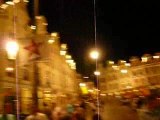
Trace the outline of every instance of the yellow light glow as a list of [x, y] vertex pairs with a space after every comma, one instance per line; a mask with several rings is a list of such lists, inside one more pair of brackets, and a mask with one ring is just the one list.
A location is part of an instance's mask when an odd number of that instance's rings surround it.
[[147, 62], [148, 60], [148, 58], [146, 57], [142, 57], [142, 62]]
[[62, 50], [66, 50], [67, 48], [67, 44], [61, 44], [61, 48]]
[[125, 63], [125, 66], [129, 66], [128, 67], [132, 65], [129, 63]]
[[67, 63], [71, 64], [75, 61], [72, 60], [66, 60]]
[[114, 63], [114, 61], [109, 61], [108, 63], [111, 65], [115, 64]]
[[52, 97], [51, 94], [44, 94], [44, 98], [51, 98]]
[[88, 94], [88, 89], [85, 87], [81, 87], [81, 90], [83, 94]]
[[99, 71], [95, 71], [94, 74], [94, 75], [99, 76], [100, 74], [100, 72]]
[[112, 93], [108, 93], [109, 96], [115, 95]]
[[115, 70], [119, 70], [119, 67], [117, 65], [113, 65], [112, 68]]
[[79, 86], [81, 87], [85, 87], [87, 85], [84, 83], [80, 83]]
[[120, 63], [126, 63], [126, 61], [125, 60], [121, 60]]
[[24, 0], [24, 2], [28, 3], [30, 1], [28, 0]]
[[154, 59], [159, 59], [160, 57], [160, 56], [153, 56]]
[[0, 8], [5, 9], [9, 6], [6, 4], [2, 4], [0, 7]]
[[12, 1], [7, 1], [6, 4], [10, 5], [14, 5], [14, 2]]
[[98, 59], [99, 56], [99, 52], [95, 50], [90, 53], [90, 57], [93, 59]]
[[88, 89], [88, 92], [92, 92], [91, 93], [95, 91], [92, 89]]
[[54, 43], [56, 41], [53, 39], [49, 39], [48, 42], [50, 44]]
[[129, 85], [125, 87], [127, 88], [128, 89], [134, 88], [133, 87]]
[[106, 94], [101, 93], [100, 96], [106, 96]]
[[36, 16], [36, 19], [43, 19], [43, 16]]
[[71, 66], [71, 70], [72, 69], [76, 70], [76, 66]]
[[47, 25], [49, 24], [45, 22], [41, 24], [48, 26]]
[[8, 58], [11, 59], [16, 59], [17, 51], [18, 53], [19, 48], [18, 44], [14, 41], [10, 41], [8, 42], [7, 42], [6, 46], [6, 50], [8, 54]]
[[83, 94], [88, 94], [88, 90], [87, 87], [85, 83], [80, 83], [79, 85], [81, 90]]
[[36, 28], [36, 26], [32, 25], [29, 27], [33, 30], [37, 29]]
[[71, 55], [66, 55], [66, 57], [65, 55], [66, 59], [72, 59]]
[[120, 95], [120, 92], [114, 92], [115, 95]]
[[133, 92], [138, 92], [139, 90], [138, 89], [134, 89]]
[[121, 69], [121, 71], [120, 69], [121, 73], [127, 73], [129, 71], [126, 69]]
[[66, 55], [67, 51], [65, 51], [61, 50], [60, 52], [60, 56], [61, 54], [62, 56]]
[[52, 34], [51, 32], [51, 36], [56, 37], [58, 36], [58, 33], [57, 32], [53, 32]]
[[70, 67], [75, 67], [76, 65], [76, 63], [74, 61], [68, 65], [72, 66]]
[[15, 69], [12, 67], [7, 67], [5, 70], [8, 72], [11, 72]]
[[85, 79], [86, 79], [90, 78], [87, 76], [82, 77]]

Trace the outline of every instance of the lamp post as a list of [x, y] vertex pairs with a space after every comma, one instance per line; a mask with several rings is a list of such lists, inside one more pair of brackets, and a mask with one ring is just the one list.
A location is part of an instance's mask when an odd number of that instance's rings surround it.
[[97, 71], [93, 74], [97, 76], [96, 77], [97, 79], [98, 75], [96, 75], [100, 73], [98, 71], [97, 73], [98, 65], [99, 53], [97, 49], [95, 49], [90, 52], [90, 57], [95, 60], [95, 71]]
[[96, 66], [94, 74], [96, 78], [96, 82], [97, 94], [96, 93], [97, 99], [97, 110], [99, 114], [99, 82], [98, 77], [100, 74], [100, 72], [98, 70], [98, 65], [99, 53], [97, 49], [94, 50], [90, 52], [90, 57], [95, 60], [96, 64], [95, 62]]
[[18, 77], [17, 62], [17, 55], [19, 50], [19, 46], [17, 42], [13, 40], [12, 41], [8, 41], [6, 45], [6, 49], [8, 58], [9, 60], [13, 60], [14, 61], [15, 71], [15, 75], [16, 89], [16, 108], [17, 120], [19, 120], [19, 113], [20, 115], [19, 108], [19, 88]]
[[96, 80], [97, 86], [98, 88], [98, 74], [97, 76], [98, 73], [97, 71], [98, 67], [97, 63], [98, 64], [99, 53], [97, 49], [95, 49], [90, 52], [90, 56], [94, 61], [95, 59], [95, 71], [97, 72], [94, 72], [95, 77], [96, 75]]

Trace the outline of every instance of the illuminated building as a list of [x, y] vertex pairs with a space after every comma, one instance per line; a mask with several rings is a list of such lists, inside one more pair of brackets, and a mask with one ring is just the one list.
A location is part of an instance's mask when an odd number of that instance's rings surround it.
[[[35, 21], [37, 22], [33, 25], [29, 26], [28, 24], [30, 19], [27, 12], [26, 5], [27, 3], [23, 1], [12, 4], [8, 4], [6, 3], [0, 4], [0, 65], [1, 63], [0, 72], [0, 108], [4, 108], [4, 105], [9, 103], [12, 107], [15, 103], [11, 104], [16, 100], [17, 93], [16, 92], [16, 87], [15, 76], [18, 81], [18, 87], [19, 85], [18, 92], [20, 101], [21, 113], [28, 113], [29, 108], [28, 108], [31, 103], [36, 99], [37, 102], [40, 109], [43, 109], [43, 104], [45, 101], [48, 105], [52, 102], [56, 102], [61, 105], [65, 104], [65, 99], [67, 103], [67, 95], [75, 97], [78, 93], [79, 87], [78, 85], [81, 80], [79, 75], [76, 71], [76, 65], [74, 61], [67, 63], [66, 60], [65, 54], [61, 55], [60, 52], [61, 51], [60, 38], [59, 34], [55, 32], [50, 34], [46, 29], [48, 25], [44, 16], [36, 16]], [[4, 46], [8, 40], [15, 38], [19, 45], [19, 49], [16, 60], [9, 60]], [[12, 98], [11, 100], [5, 99], [9, 97]], [[15, 61], [17, 61], [17, 66], [15, 67]], [[16, 73], [15, 69], [18, 71]]]
[[101, 74], [100, 78], [99, 78], [101, 82], [100, 83], [102, 87], [100, 88], [102, 93], [104, 93], [110, 95], [119, 96], [127, 98], [142, 97], [148, 96], [153, 93], [151, 93], [152, 89], [159, 89], [160, 85], [160, 58], [159, 53], [156, 53], [156, 54], [152, 56], [148, 54], [144, 54], [141, 58], [135, 57], [131, 57], [129, 61], [131, 61], [129, 63], [118, 61], [117, 65], [113, 62], [108, 62], [107, 66], [106, 67], [100, 66], [99, 67]]

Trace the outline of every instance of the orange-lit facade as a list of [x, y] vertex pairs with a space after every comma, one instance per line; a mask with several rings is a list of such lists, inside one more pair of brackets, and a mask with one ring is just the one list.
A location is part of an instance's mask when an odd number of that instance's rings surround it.
[[157, 53], [154, 55], [144, 54], [141, 58], [135, 57], [131, 57], [129, 61], [131, 61], [129, 63], [120, 61], [116, 64], [113, 62], [108, 62], [106, 67], [104, 67], [101, 65], [99, 65], [99, 68], [101, 72], [101, 75], [99, 80], [100, 82], [100, 88], [102, 93], [106, 93], [108, 95], [121, 96], [125, 98], [143, 97], [151, 95], [152, 93], [151, 91], [154, 89], [159, 89], [160, 87], [160, 54], [158, 53]]
[[[76, 64], [72, 59], [72, 63], [67, 63], [66, 60], [65, 54], [61, 55], [59, 51], [66, 49], [61, 47], [60, 39], [60, 35], [55, 32], [51, 34], [47, 32], [47, 22], [44, 16], [36, 16], [35, 20], [35, 24], [31, 26], [28, 24], [30, 19], [28, 15], [26, 7], [27, 3], [22, 1], [12, 5], [10, 5], [3, 3], [0, 4], [0, 61], [0, 98], [1, 99], [0, 104], [0, 108], [7, 108], [6, 106], [8, 105], [8, 112], [14, 112], [15, 107], [15, 103], [17, 95], [18, 94], [21, 112], [26, 114], [30, 112], [28, 107], [32, 103], [35, 96], [33, 94], [35, 91], [37, 94], [37, 99], [39, 108], [43, 110], [43, 103], [51, 104], [51, 102], [55, 102], [61, 105], [67, 103], [67, 96], [73, 96], [73, 102], [79, 92], [79, 84], [81, 80], [81, 76], [76, 72]], [[5, 45], [8, 40], [16, 37], [16, 41], [19, 45], [19, 49], [16, 60], [12, 60], [8, 59], [7, 55], [7, 51], [5, 49]], [[18, 92], [17, 89], [17, 82], [18, 84]], [[14, 11], [16, 7], [16, 12]]]

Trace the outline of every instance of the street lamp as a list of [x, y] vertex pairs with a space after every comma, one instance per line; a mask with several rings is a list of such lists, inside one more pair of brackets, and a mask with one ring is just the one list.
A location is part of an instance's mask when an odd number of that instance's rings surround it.
[[96, 50], [94, 50], [90, 52], [90, 57], [93, 59], [97, 60], [99, 57], [99, 52]]
[[[14, 41], [8, 41], [6, 44], [6, 46], [7, 56], [9, 60], [13, 60], [13, 63], [16, 58], [19, 47], [18, 44]], [[14, 67], [8, 67], [6, 68], [7, 74], [11, 75], [15, 75], [14, 74], [15, 67], [14, 69], [15, 65], [14, 63]]]
[[[19, 119], [19, 112], [20, 114], [19, 109], [19, 92], [18, 77], [18, 72], [16, 68], [17, 68], [17, 59], [16, 61], [18, 50], [19, 50], [19, 46], [17, 42], [12, 40], [13, 41], [8, 41], [6, 44], [6, 49], [9, 61], [10, 60], [15, 60], [14, 67], [15, 65], [15, 73], [16, 87], [16, 107], [17, 111], [16, 109], [17, 115], [17, 120]], [[13, 70], [13, 68], [11, 69], [7, 69], [9, 70]]]
[[[101, 73], [97, 72], [98, 67], [97, 62], [98, 64], [99, 53], [97, 49], [95, 49], [90, 52], [90, 57], [95, 60], [96, 64], [95, 62], [95, 69], [96, 73], [95, 71], [94, 74], [96, 76], [96, 80], [98, 84], [98, 75]], [[98, 85], [97, 86], [98, 88]]]
[[[98, 65], [99, 53], [97, 49], [95, 49], [90, 52], [90, 57], [95, 60], [96, 64], [95, 62], [95, 70], [96, 72], [98, 67], [97, 63]], [[98, 72], [94, 73], [94, 76], [96, 73]]]
[[96, 97], [97, 95], [97, 103], [98, 107], [97, 108], [99, 113], [99, 82], [98, 77], [100, 74], [100, 72], [98, 70], [98, 65], [99, 53], [97, 49], [93, 50], [90, 52], [90, 57], [95, 60], [96, 64], [95, 62], [96, 66], [94, 74], [96, 78], [96, 88], [98, 91]]
[[7, 42], [6, 46], [7, 56], [8, 54], [8, 59], [15, 60], [19, 49], [18, 43], [14, 41], [10, 41], [8, 42]]

